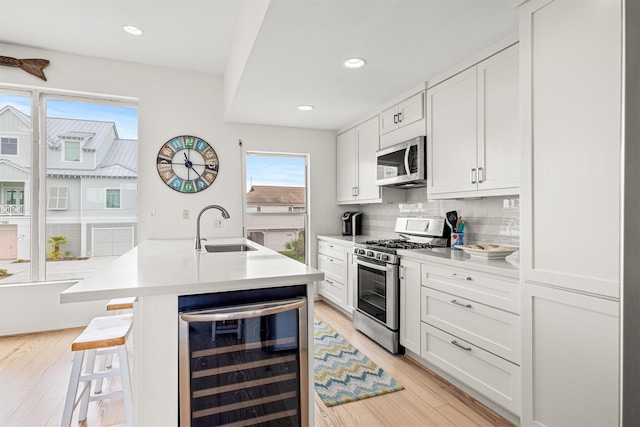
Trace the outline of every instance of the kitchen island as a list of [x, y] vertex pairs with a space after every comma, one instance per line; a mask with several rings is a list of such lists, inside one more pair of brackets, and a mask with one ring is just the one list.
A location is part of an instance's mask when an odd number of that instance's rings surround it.
[[[62, 303], [102, 300], [121, 297], [137, 297], [134, 312], [134, 329], [132, 346], [134, 426], [169, 426], [178, 424], [178, 296], [207, 294], [298, 285], [306, 285], [308, 305], [308, 348], [313, 348], [313, 308], [314, 282], [325, 278], [322, 272], [286, 257], [269, 249], [242, 238], [225, 238], [205, 242], [212, 245], [246, 245], [255, 250], [231, 252], [219, 252], [195, 251], [193, 239], [177, 240], [148, 240], [115, 260], [106, 268], [95, 273], [62, 292], [60, 299]], [[309, 374], [309, 424], [313, 426], [313, 352], [308, 352]]]

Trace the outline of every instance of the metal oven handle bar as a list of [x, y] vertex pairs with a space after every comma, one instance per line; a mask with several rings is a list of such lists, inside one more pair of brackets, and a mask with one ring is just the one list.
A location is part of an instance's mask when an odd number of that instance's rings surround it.
[[200, 322], [223, 321], [252, 318], [266, 316], [296, 309], [305, 305], [306, 301], [303, 299], [295, 299], [291, 300], [281, 301], [235, 307], [228, 307], [217, 309], [191, 313], [184, 313], [180, 315], [180, 319], [188, 323], [195, 322]]
[[395, 265], [386, 263], [382, 265], [380, 264], [368, 262], [356, 257], [355, 262], [360, 265], [366, 266], [380, 271], [393, 271]]

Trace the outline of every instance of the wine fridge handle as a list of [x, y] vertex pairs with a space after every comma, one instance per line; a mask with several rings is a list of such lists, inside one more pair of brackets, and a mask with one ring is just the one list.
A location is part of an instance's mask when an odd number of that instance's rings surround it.
[[307, 304], [304, 298], [290, 300], [273, 302], [250, 305], [235, 307], [228, 307], [193, 313], [184, 313], [180, 314], [180, 319], [188, 323], [195, 322], [202, 322], [223, 321], [243, 319], [266, 316], [297, 309]]

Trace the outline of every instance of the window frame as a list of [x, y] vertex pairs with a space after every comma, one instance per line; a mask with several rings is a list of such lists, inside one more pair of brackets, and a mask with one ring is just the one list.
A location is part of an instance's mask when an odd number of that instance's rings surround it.
[[[0, 155], [5, 156], [19, 156], [19, 138], [15, 137], [5, 136], [0, 136]], [[15, 140], [15, 150], [16, 150], [15, 154], [10, 154], [2, 152], [2, 147], [4, 147], [4, 143], [5, 142], [1, 141], [5, 139], [10, 140]]]
[[[25, 141], [18, 138], [18, 155], [25, 155], [20, 146], [26, 143], [29, 148], [28, 152], [30, 169], [31, 187], [34, 191], [24, 192], [25, 202], [29, 206], [30, 212], [28, 228], [30, 236], [29, 251], [30, 261], [29, 266], [30, 274], [27, 280], [15, 283], [18, 285], [26, 285], [52, 282], [74, 282], [78, 279], [48, 279], [46, 275], [46, 257], [48, 248], [46, 231], [49, 194], [48, 185], [51, 184], [47, 171], [47, 161], [51, 147], [48, 143], [39, 143], [46, 140], [47, 134], [47, 101], [52, 100], [77, 101], [87, 103], [133, 108], [139, 111], [139, 99], [134, 97], [88, 93], [73, 93], [67, 90], [51, 88], [23, 87], [18, 88], [14, 86], [0, 82], [0, 91], [4, 94], [22, 97], [30, 99], [30, 112], [31, 122], [29, 139]], [[82, 144], [80, 148], [80, 162], [83, 157]], [[64, 144], [58, 148], [60, 152], [64, 150]], [[141, 217], [137, 211], [136, 222]], [[77, 164], [77, 161], [71, 161], [67, 164]], [[7, 137], [10, 133], [3, 132]], [[63, 156], [60, 161], [65, 161]], [[137, 120], [139, 125], [139, 116]]]
[[[62, 162], [71, 163], [81, 163], [82, 161], [82, 141], [74, 140], [63, 140], [62, 158], [61, 159]], [[67, 157], [67, 144], [70, 144], [69, 143], [73, 144], [77, 144], [77, 150], [78, 156], [77, 154], [78, 159], [76, 160], [69, 160]]]
[[[68, 210], [69, 188], [65, 186], [51, 186], [46, 190], [48, 190], [47, 203], [47, 211], [61, 211]], [[51, 203], [54, 198], [52, 195], [52, 190], [57, 189], [57, 194], [55, 197], [56, 202], [54, 207], [51, 206]], [[59, 193], [61, 189], [64, 189], [66, 193], [64, 197], [61, 197]], [[60, 207], [60, 201], [64, 199], [64, 207]]]
[[[122, 209], [122, 189], [118, 187], [105, 187], [104, 189], [105, 199], [104, 208], [109, 210], [118, 209]], [[109, 191], [117, 191], [118, 197], [118, 206], [116, 207], [112, 207], [108, 206], [109, 195]]]

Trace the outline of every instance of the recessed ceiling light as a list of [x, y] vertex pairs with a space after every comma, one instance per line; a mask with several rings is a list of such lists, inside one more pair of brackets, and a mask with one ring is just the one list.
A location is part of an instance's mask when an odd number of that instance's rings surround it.
[[366, 65], [366, 61], [364, 59], [358, 58], [350, 58], [343, 63], [346, 68], [355, 69], [364, 67]]
[[123, 28], [127, 33], [138, 36], [143, 34], [143, 30], [135, 26], [129, 25], [125, 25]]
[[300, 105], [297, 107], [299, 110], [306, 111], [310, 111], [314, 109], [314, 106], [310, 105]]

